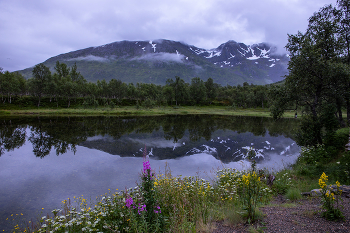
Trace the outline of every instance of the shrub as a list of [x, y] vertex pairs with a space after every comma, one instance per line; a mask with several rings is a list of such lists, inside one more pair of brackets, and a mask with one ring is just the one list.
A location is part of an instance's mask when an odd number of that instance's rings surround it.
[[301, 149], [301, 153], [299, 157], [298, 158], [297, 162], [300, 163], [315, 165], [316, 165], [320, 162], [326, 162], [330, 157], [324, 145], [315, 145], [317, 146], [313, 146], [303, 147]]

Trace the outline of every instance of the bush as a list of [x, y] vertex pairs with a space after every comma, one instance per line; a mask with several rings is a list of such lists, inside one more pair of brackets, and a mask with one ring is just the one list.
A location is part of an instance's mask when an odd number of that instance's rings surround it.
[[314, 165], [316, 165], [321, 162], [323, 163], [330, 162], [328, 161], [332, 158], [330, 154], [326, 149], [324, 145], [315, 145], [317, 146], [313, 146], [303, 147], [301, 149], [301, 153], [299, 157], [298, 158], [297, 162], [300, 163]]

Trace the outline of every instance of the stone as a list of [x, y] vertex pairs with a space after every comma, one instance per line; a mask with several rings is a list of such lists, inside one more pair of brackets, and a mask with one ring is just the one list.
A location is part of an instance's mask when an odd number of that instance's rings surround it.
[[[350, 186], [345, 185], [341, 185], [339, 188], [341, 191], [342, 189], [342, 196], [347, 197], [345, 198], [350, 198]], [[312, 192], [307, 192], [301, 194], [304, 196], [321, 196], [321, 192], [320, 189], [314, 189], [310, 191]], [[336, 185], [328, 186], [329, 190], [334, 193], [337, 192], [337, 187]]]
[[315, 189], [311, 190], [311, 196], [321, 196], [321, 194], [320, 189]]

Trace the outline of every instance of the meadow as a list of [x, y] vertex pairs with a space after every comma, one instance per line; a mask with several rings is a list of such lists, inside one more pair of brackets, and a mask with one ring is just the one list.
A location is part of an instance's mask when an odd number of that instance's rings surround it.
[[[195, 114], [218, 115], [247, 116], [271, 117], [270, 109], [256, 108], [234, 108], [227, 106], [182, 106], [176, 107], [166, 106], [149, 108], [133, 106], [123, 106], [112, 108], [106, 107], [88, 108], [88, 109], [80, 107], [74, 108], [62, 108], [58, 109], [46, 108], [14, 109], [9, 110], [5, 109], [0, 111], [0, 115], [35, 115], [50, 116], [54, 115], [75, 116], [104, 116], [108, 115], [115, 116], [121, 115], [126, 116], [146, 116], [169, 115], [180, 115]], [[287, 118], [292, 118], [296, 115], [294, 111], [286, 111], [284, 117]]]

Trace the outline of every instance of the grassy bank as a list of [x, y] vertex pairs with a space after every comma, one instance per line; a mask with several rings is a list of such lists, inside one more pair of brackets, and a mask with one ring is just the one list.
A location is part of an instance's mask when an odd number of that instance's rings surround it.
[[[203, 114], [216, 115], [248, 116], [271, 117], [269, 109], [263, 109], [259, 108], [249, 109], [235, 108], [223, 106], [189, 106], [171, 107], [169, 106], [165, 107], [145, 108], [133, 106], [127, 106], [123, 107], [109, 108], [102, 107], [85, 109], [83, 108], [66, 108], [56, 109], [40, 108], [24, 109], [20, 110], [16, 109], [12, 110], [8, 110], [4, 109], [0, 111], [0, 115], [41, 115], [45, 116], [52, 115], [81, 116], [99, 116], [104, 115], [117, 116], [124, 115], [135, 116], [139, 115], [146, 116], [169, 115]], [[284, 117], [290, 118], [294, 117], [294, 111], [292, 112], [286, 112]]]

